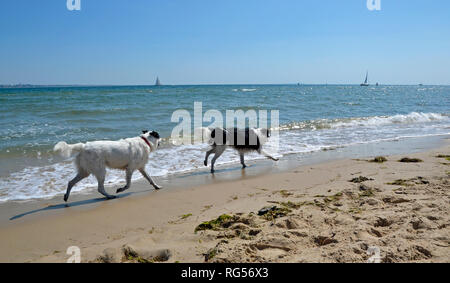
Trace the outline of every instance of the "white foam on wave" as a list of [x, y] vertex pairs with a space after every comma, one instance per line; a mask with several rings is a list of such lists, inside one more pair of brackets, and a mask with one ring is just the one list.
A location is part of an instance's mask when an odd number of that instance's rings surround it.
[[307, 129], [314, 130], [338, 128], [372, 127], [384, 126], [394, 124], [411, 124], [420, 123], [439, 122], [444, 121], [442, 122], [450, 121], [450, 117], [447, 115], [436, 113], [423, 113], [414, 112], [404, 115], [401, 114], [392, 116], [383, 116], [363, 117], [351, 118], [329, 119], [324, 119], [309, 121], [296, 122], [280, 126], [279, 130], [292, 130]]
[[406, 115], [382, 116], [378, 116], [366, 118], [360, 118], [350, 119], [350, 121], [342, 121], [332, 124], [331, 126], [336, 128], [341, 127], [370, 126], [381, 126], [389, 124], [400, 124], [421, 123], [425, 123], [429, 122], [438, 121], [449, 120], [449, 117], [441, 114], [435, 113], [423, 113], [413, 112]]
[[[337, 121], [319, 121], [330, 126], [319, 129], [300, 127], [291, 127], [280, 132], [279, 144], [272, 138], [265, 146], [266, 150], [279, 157], [287, 154], [312, 152], [357, 144], [370, 143], [416, 137], [446, 135], [450, 134], [449, 128], [450, 120], [448, 116], [434, 113], [411, 113], [407, 115], [398, 115], [386, 117], [374, 117], [350, 119], [341, 119]], [[15, 200], [24, 200], [48, 198], [64, 194], [67, 184], [75, 175], [75, 168], [72, 162], [68, 161], [41, 167], [30, 167], [14, 173], [7, 177], [0, 178], [0, 202]], [[152, 155], [146, 170], [153, 176], [159, 177], [186, 172], [201, 170], [208, 170], [203, 164], [205, 152], [209, 146], [205, 144], [174, 146], [162, 148]], [[117, 170], [108, 170], [106, 181], [106, 185], [117, 187], [124, 183], [125, 172]], [[91, 176], [78, 184], [73, 189], [73, 193], [86, 193], [96, 189], [97, 183], [95, 178]], [[218, 167], [228, 164], [239, 164], [238, 154], [231, 150], [227, 150], [217, 163]], [[255, 160], [265, 158], [255, 153], [247, 155], [246, 160]], [[137, 171], [133, 176], [134, 181], [143, 178]]]
[[243, 92], [253, 92], [257, 90], [258, 89], [252, 89], [245, 88], [241, 89], [234, 89], [231, 91], [236, 92], [240, 91]]

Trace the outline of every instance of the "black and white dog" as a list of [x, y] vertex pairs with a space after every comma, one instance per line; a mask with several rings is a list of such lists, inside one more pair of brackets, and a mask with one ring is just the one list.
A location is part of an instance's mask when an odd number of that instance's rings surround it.
[[206, 154], [204, 165], [208, 167], [208, 159], [211, 154], [215, 154], [211, 162], [211, 173], [215, 173], [214, 166], [216, 161], [224, 152], [227, 147], [231, 147], [238, 151], [243, 168], [247, 168], [244, 158], [245, 153], [255, 151], [277, 162], [279, 159], [273, 157], [262, 149], [263, 145], [267, 142], [271, 135], [270, 130], [262, 128], [259, 129], [251, 128], [240, 129], [236, 128], [227, 129], [219, 128], [211, 129], [207, 128], [203, 128], [203, 130], [212, 147]]
[[98, 141], [69, 145], [65, 142], [60, 142], [54, 147], [54, 151], [59, 153], [62, 157], [69, 157], [77, 153], [75, 161], [77, 169], [77, 176], [69, 182], [66, 193], [63, 200], [67, 201], [74, 185], [92, 174], [97, 178], [98, 184], [98, 191], [103, 195], [109, 199], [116, 198], [110, 195], [105, 191], [104, 184], [106, 173], [106, 168], [118, 169], [126, 171], [126, 186], [117, 190], [118, 194], [130, 188], [132, 175], [134, 171], [139, 170], [142, 175], [146, 178], [155, 189], [161, 189], [146, 172], [145, 167], [149, 159], [150, 153], [156, 151], [160, 142], [160, 135], [156, 132], [143, 131], [143, 135], [133, 138], [124, 139], [117, 141]]

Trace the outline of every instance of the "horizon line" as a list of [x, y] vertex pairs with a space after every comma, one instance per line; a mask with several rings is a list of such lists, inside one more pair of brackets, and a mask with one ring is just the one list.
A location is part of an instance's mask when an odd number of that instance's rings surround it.
[[[352, 86], [359, 86], [359, 83], [211, 83], [189, 84], [164, 84], [157, 86], [154, 84], [38, 84], [20, 83], [18, 84], [0, 84], [0, 88], [23, 88], [46, 87], [136, 87], [141, 86], [150, 87], [191, 86], [244, 86], [259, 85], [263, 86], [278, 85], [308, 86], [321, 86], [332, 85], [337, 86], [341, 85]], [[450, 84], [424, 84], [420, 83], [418, 84], [378, 84], [378, 86], [446, 86], [450, 86]], [[376, 84], [371, 84], [368, 86], [377, 86]]]

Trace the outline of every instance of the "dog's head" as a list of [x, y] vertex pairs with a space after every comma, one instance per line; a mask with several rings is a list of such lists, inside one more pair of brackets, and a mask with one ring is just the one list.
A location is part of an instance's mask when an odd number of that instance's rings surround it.
[[142, 137], [146, 138], [154, 147], [155, 150], [160, 146], [161, 138], [158, 132], [154, 131], [152, 131], [145, 130], [144, 129]]

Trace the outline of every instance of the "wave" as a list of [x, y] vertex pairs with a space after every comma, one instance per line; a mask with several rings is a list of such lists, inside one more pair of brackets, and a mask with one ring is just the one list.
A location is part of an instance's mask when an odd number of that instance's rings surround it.
[[257, 90], [258, 89], [250, 89], [245, 88], [241, 89], [233, 89], [233, 92], [239, 92], [237, 91], [246, 92], [253, 92]]
[[314, 130], [340, 128], [359, 127], [375, 127], [394, 124], [404, 124], [423, 123], [445, 121], [450, 121], [448, 114], [432, 113], [423, 113], [414, 112], [404, 115], [380, 116], [348, 118], [330, 119], [323, 119], [308, 121], [296, 122], [285, 124], [280, 126], [279, 130]]

